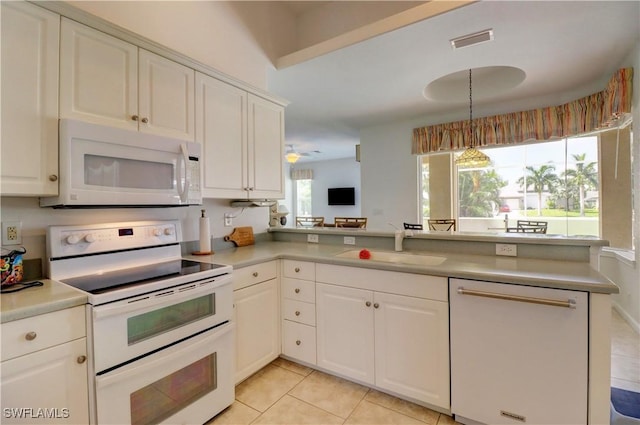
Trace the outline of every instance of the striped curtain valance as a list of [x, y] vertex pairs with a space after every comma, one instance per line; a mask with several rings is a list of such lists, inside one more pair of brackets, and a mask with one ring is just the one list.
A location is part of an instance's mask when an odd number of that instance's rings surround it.
[[313, 178], [313, 170], [311, 169], [291, 169], [291, 179], [294, 180], [312, 180]]
[[605, 90], [562, 105], [473, 119], [474, 138], [470, 138], [471, 132], [468, 120], [447, 123], [417, 128], [413, 129], [412, 154], [460, 150], [470, 146], [470, 140], [476, 140], [476, 146], [507, 145], [521, 143], [527, 141], [545, 141], [555, 138], [570, 137], [613, 126], [623, 116], [631, 112], [633, 68], [623, 68], [618, 70], [610, 80]]

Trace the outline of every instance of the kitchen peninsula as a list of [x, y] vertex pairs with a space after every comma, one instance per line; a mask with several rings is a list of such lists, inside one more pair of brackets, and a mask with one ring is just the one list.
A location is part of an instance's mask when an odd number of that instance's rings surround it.
[[[609, 414], [610, 356], [610, 295], [619, 289], [591, 266], [607, 241], [588, 238], [570, 238], [558, 236], [448, 232], [416, 232], [403, 240], [404, 252], [394, 252], [395, 232], [371, 230], [309, 229], [278, 228], [268, 231], [272, 240], [247, 247], [220, 250], [207, 261], [234, 265], [238, 343], [237, 356], [247, 356], [246, 341], [262, 340], [271, 350], [253, 350], [267, 355], [262, 359], [243, 359], [239, 364], [248, 365], [242, 376], [246, 377], [279, 355], [325, 372], [340, 376], [455, 416], [461, 423], [495, 423], [505, 417], [526, 417], [531, 423], [607, 423]], [[497, 341], [482, 341], [462, 350], [457, 346], [470, 323], [454, 303], [466, 302], [462, 312], [476, 308], [470, 324], [498, 320]], [[490, 378], [459, 370], [468, 363], [485, 369], [496, 368]], [[496, 244], [509, 244], [517, 256], [496, 256]], [[241, 301], [265, 297], [248, 313]], [[365, 248], [374, 254], [370, 260], [359, 259], [357, 253]], [[317, 235], [319, 243], [307, 243], [308, 235]], [[278, 312], [280, 326], [274, 325], [273, 310]], [[381, 254], [382, 261], [375, 261], [375, 253]], [[474, 340], [465, 336], [462, 345]], [[516, 400], [506, 401], [510, 392]], [[467, 403], [470, 396], [477, 405]]]

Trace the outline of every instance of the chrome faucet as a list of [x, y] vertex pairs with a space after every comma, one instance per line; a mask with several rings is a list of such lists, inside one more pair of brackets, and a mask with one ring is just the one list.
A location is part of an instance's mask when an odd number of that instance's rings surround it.
[[508, 228], [508, 214], [505, 214], [504, 222], [505, 232]]

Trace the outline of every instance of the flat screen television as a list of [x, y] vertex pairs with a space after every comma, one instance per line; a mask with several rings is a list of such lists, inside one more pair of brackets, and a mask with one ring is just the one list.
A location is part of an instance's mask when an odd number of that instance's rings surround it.
[[328, 205], [355, 205], [355, 187], [348, 187], [346, 188], [328, 188]]

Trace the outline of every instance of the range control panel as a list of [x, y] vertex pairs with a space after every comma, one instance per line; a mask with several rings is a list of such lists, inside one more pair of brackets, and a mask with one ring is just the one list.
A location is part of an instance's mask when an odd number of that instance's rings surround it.
[[182, 239], [180, 224], [178, 220], [163, 221], [129, 222], [89, 225], [67, 226], [50, 226], [47, 233], [47, 246], [49, 253], [49, 257], [62, 257], [109, 252], [179, 243]]

